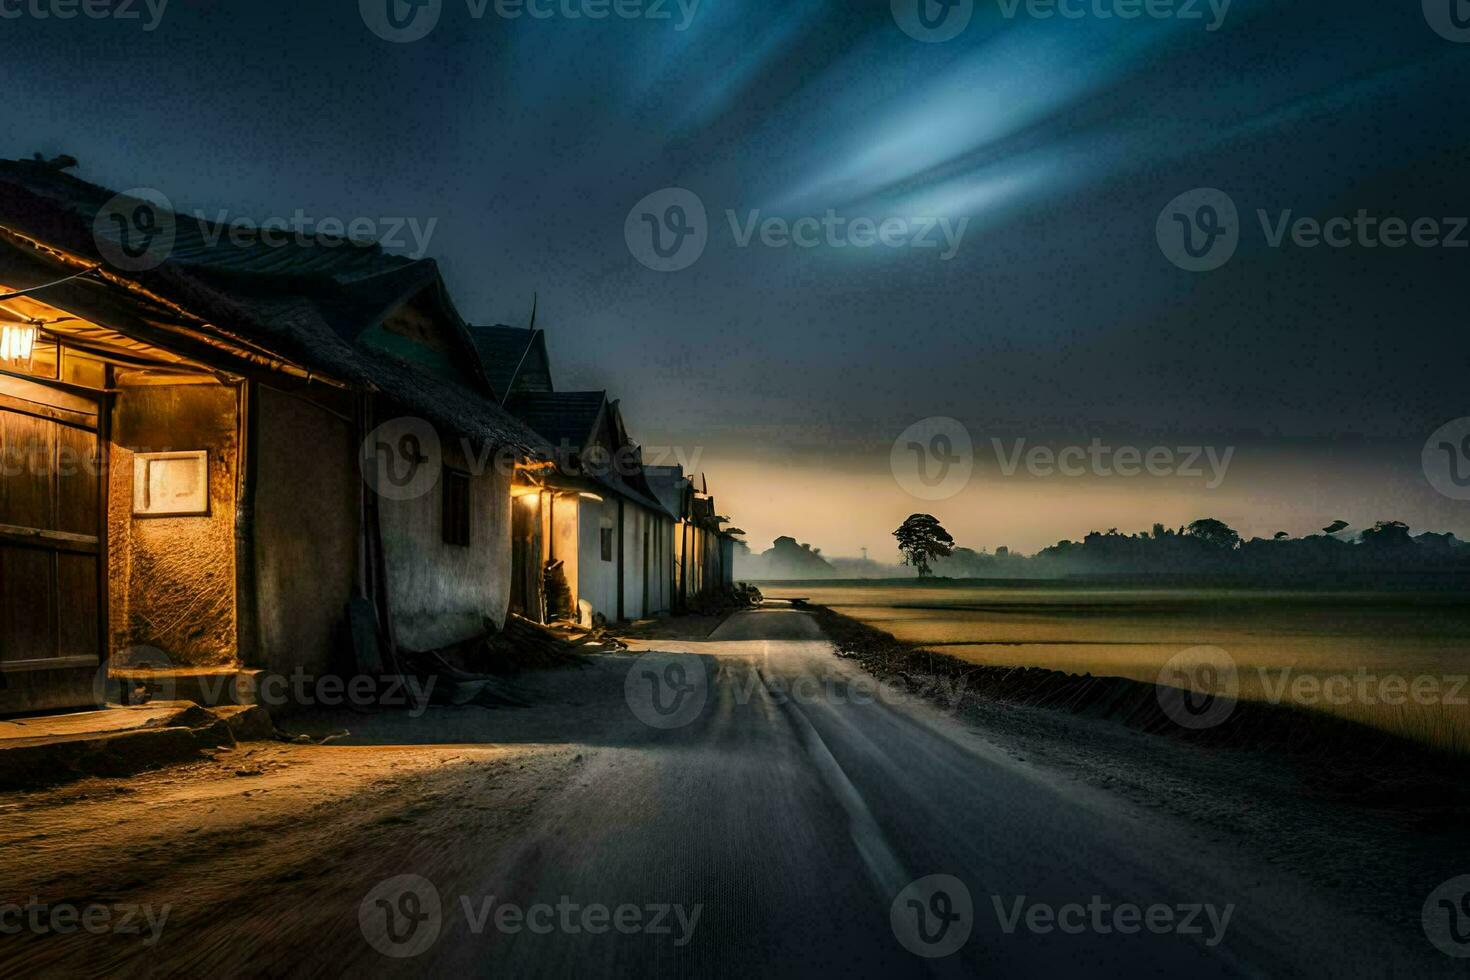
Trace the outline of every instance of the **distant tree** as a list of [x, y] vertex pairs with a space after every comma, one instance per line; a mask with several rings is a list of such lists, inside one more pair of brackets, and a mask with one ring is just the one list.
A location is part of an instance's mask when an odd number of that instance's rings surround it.
[[1338, 519], [1334, 521], [1330, 524], [1322, 528], [1323, 532], [1329, 535], [1335, 534], [1349, 527], [1349, 522]]
[[1286, 531], [1277, 531], [1272, 539], [1279, 541], [1289, 538], [1289, 533]]
[[1186, 536], [1195, 538], [1222, 550], [1232, 550], [1239, 546], [1240, 537], [1237, 532], [1219, 520], [1208, 518], [1194, 521], [1185, 528], [1184, 532]]
[[1405, 523], [1397, 521], [1379, 521], [1370, 529], [1363, 531], [1361, 537], [1363, 544], [1375, 547], [1406, 547], [1413, 543], [1409, 533], [1409, 527]]
[[922, 578], [931, 575], [930, 559], [948, 557], [953, 553], [953, 538], [931, 514], [913, 514], [893, 533], [898, 542], [900, 552], [903, 556], [903, 563], [915, 567]]
[[1006, 546], [998, 546], [994, 555], [998, 558], [1007, 558], [1010, 554], [1010, 549]]

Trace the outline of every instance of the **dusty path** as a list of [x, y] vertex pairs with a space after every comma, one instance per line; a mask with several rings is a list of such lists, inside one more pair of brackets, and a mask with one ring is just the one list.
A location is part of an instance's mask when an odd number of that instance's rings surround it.
[[[0, 935], [0, 972], [93, 972], [116, 967], [133, 974], [674, 975], [1191, 975], [1451, 973], [1457, 962], [1351, 911], [1304, 880], [1192, 835], [1187, 824], [1022, 760], [926, 704], [877, 696], [866, 674], [834, 656], [806, 613], [770, 609], [737, 615], [701, 642], [651, 641], [641, 646], [684, 657], [599, 656], [587, 670], [539, 673], [524, 682], [536, 705], [516, 711], [459, 710], [350, 720], [357, 744], [267, 747], [117, 785], [95, 781], [51, 793], [0, 800], [0, 902], [130, 903], [171, 910], [156, 944], [139, 935]], [[1026, 909], [1074, 904], [1173, 909], [1173, 927], [1120, 935], [1112, 910], [1067, 920], [1078, 932], [1028, 930]], [[902, 946], [889, 915], [898, 898], [900, 931], [922, 950], [958, 945], [945, 959], [921, 959]], [[928, 875], [947, 875], [942, 898], [900, 892]], [[965, 916], [955, 879], [967, 890], [974, 913]], [[1204, 908], [1231, 915], [1222, 929]], [[1186, 915], [1199, 934], [1178, 933]]]

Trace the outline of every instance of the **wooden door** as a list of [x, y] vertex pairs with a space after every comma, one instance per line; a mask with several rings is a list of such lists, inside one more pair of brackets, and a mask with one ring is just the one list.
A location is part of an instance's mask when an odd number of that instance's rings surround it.
[[541, 521], [538, 495], [512, 497], [512, 572], [510, 596], [510, 611], [537, 621], [541, 620], [542, 567], [541, 556]]
[[8, 376], [0, 376], [0, 714], [92, 705], [94, 678], [103, 658], [103, 496], [101, 480], [98, 403], [93, 397]]

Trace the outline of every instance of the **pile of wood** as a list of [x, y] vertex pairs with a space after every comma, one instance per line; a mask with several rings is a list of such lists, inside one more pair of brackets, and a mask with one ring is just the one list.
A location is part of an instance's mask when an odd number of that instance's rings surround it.
[[557, 621], [546, 626], [513, 614], [508, 617], [504, 628], [498, 633], [485, 637], [481, 645], [481, 668], [494, 673], [510, 673], [527, 669], [546, 669], [585, 665], [582, 658], [589, 653], [612, 652], [626, 647], [601, 629], [590, 630], [566, 621]]
[[601, 629], [588, 630], [564, 620], [544, 625], [511, 613], [501, 630], [487, 633], [449, 648], [433, 652], [436, 657], [456, 670], [476, 674], [503, 676], [531, 670], [585, 666], [584, 656], [590, 653], [611, 652], [626, 647]]
[[710, 592], [691, 601], [688, 607], [688, 611], [701, 615], [711, 615], [755, 607], [762, 604], [764, 597], [756, 586], [745, 583], [740, 583], [730, 588]]
[[587, 654], [627, 649], [625, 645], [600, 629], [590, 630], [564, 621], [545, 626], [513, 614], [507, 617], [504, 627], [447, 648], [419, 653], [403, 652], [409, 670], [420, 678], [434, 703], [463, 706], [472, 704], [487, 707], [522, 706], [528, 703], [511, 676], [530, 670], [559, 669], [585, 666]]

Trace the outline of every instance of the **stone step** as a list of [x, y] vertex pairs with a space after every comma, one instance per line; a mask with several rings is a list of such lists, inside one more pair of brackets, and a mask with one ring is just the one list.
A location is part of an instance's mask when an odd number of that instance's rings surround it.
[[190, 701], [164, 701], [135, 706], [0, 721], [0, 790], [37, 788], [84, 776], [118, 777], [205, 758], [208, 750], [232, 747], [242, 741], [268, 740], [275, 737], [274, 726], [266, 709], [258, 704], [204, 708]]
[[258, 703], [259, 680], [265, 672], [231, 667], [162, 669], [128, 667], [109, 670], [109, 700], [120, 704], [135, 705], [159, 701], [191, 701], [202, 706], [249, 705]]

